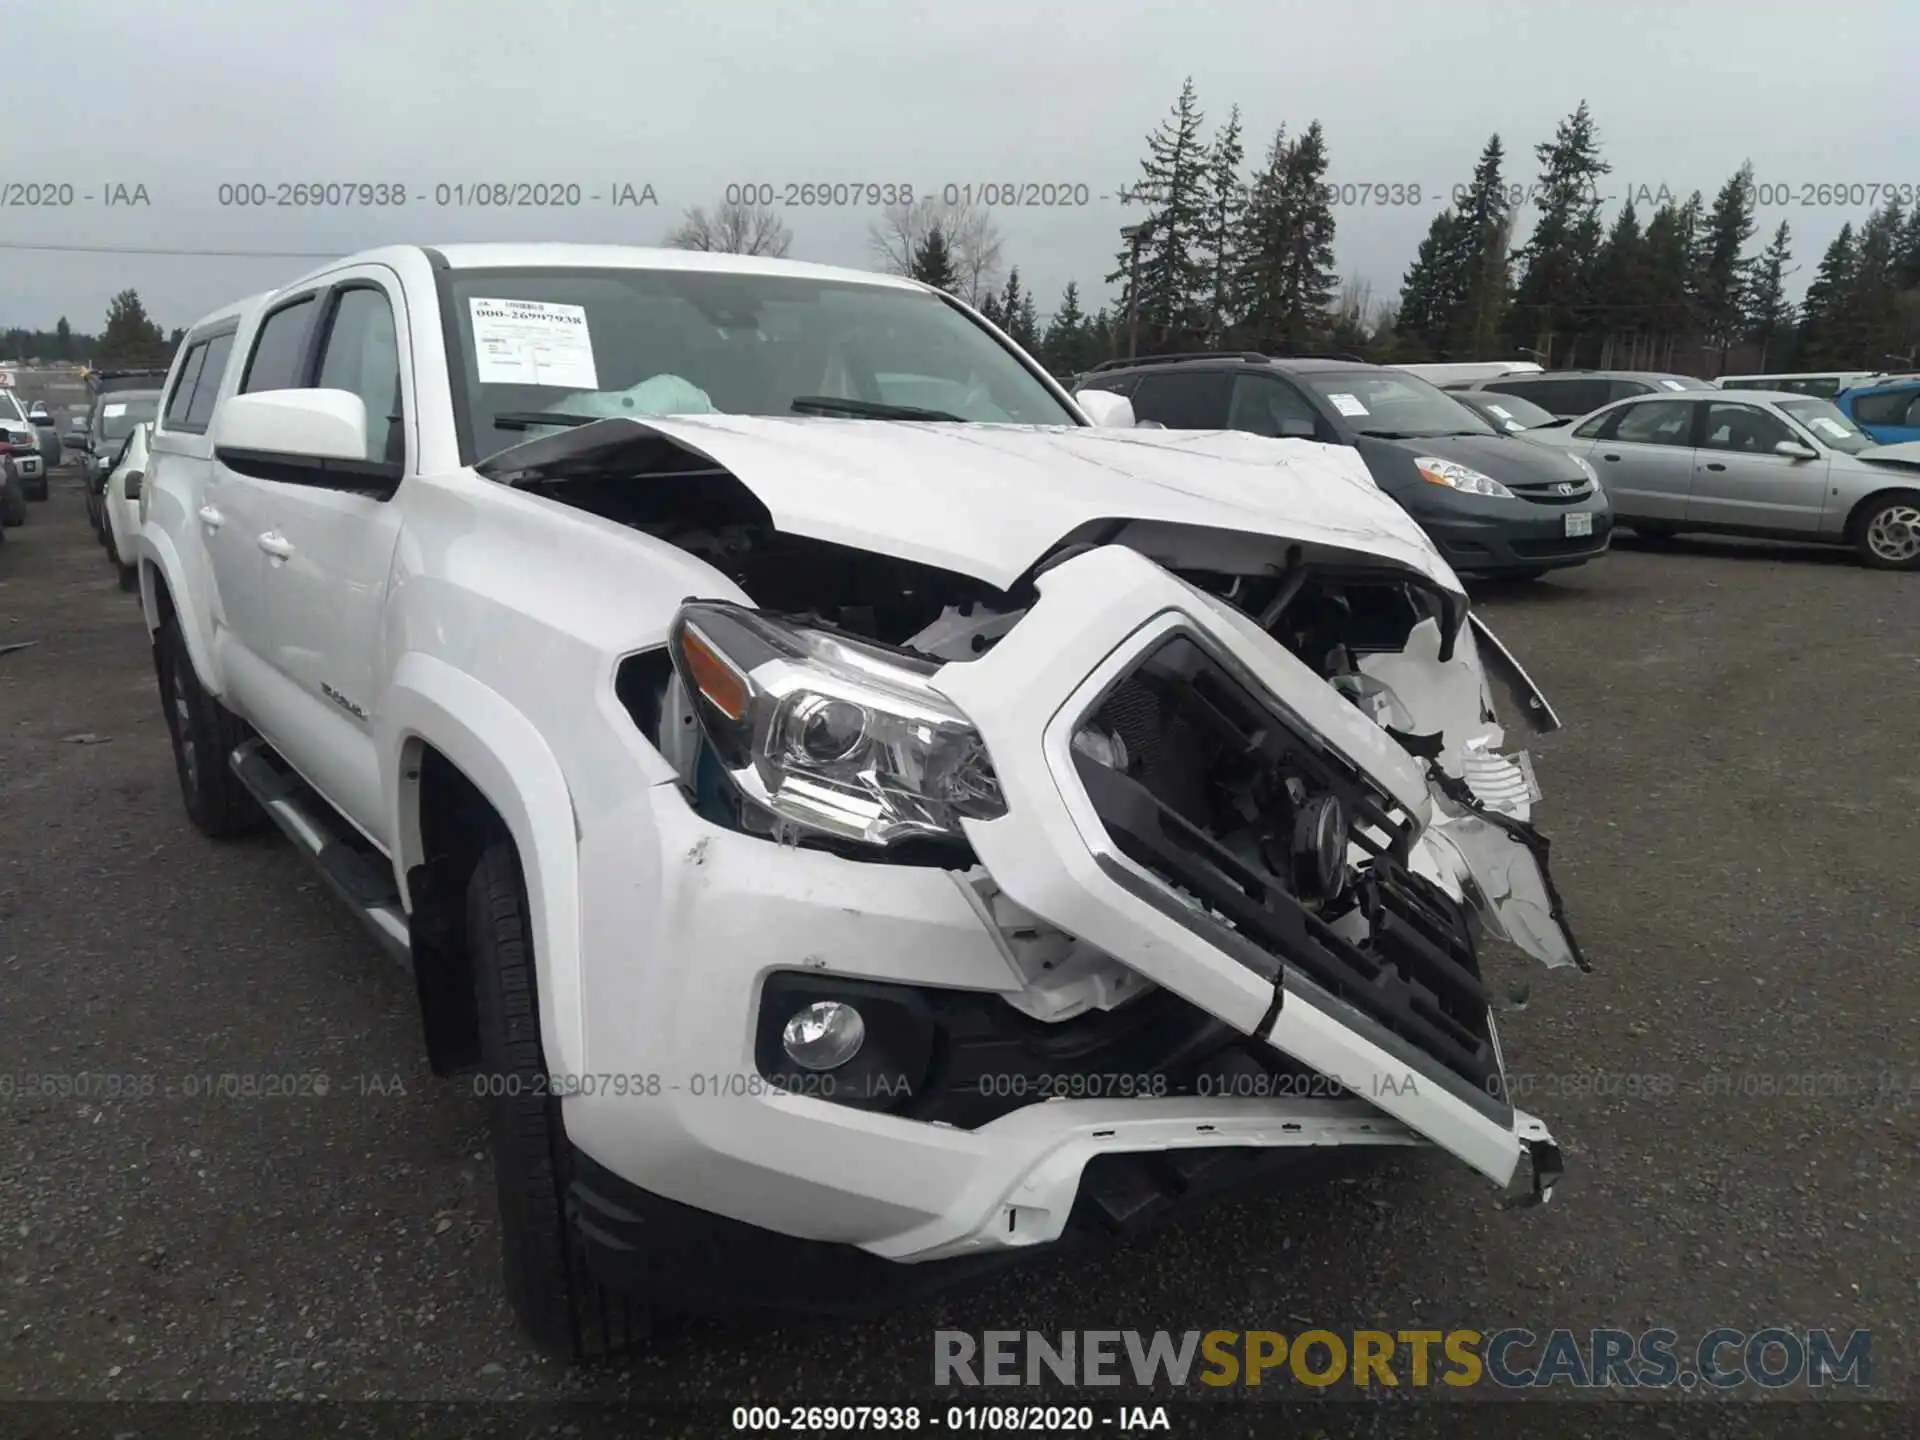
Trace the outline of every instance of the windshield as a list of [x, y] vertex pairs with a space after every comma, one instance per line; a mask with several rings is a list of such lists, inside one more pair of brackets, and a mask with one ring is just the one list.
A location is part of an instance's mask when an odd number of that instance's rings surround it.
[[1385, 438], [1429, 438], [1454, 435], [1495, 435], [1492, 426], [1472, 409], [1419, 377], [1383, 369], [1379, 371], [1305, 371], [1295, 376], [1328, 403], [1357, 433]]
[[1537, 404], [1514, 395], [1482, 392], [1472, 392], [1461, 397], [1463, 402], [1500, 429], [1510, 433], [1556, 424], [1559, 418]]
[[123, 394], [104, 400], [102, 406], [100, 434], [103, 441], [112, 442], [123, 440], [138, 424], [157, 418], [159, 392], [143, 394]]
[[1080, 424], [1029, 369], [987, 332], [932, 293], [888, 286], [777, 275], [661, 270], [555, 268], [454, 272], [449, 276], [451, 366], [476, 460], [551, 429], [538, 418], [553, 414], [555, 427], [602, 418], [718, 413], [783, 417], [809, 415], [884, 421], [943, 420], [1040, 425]]
[[0, 388], [0, 421], [17, 420], [24, 422], [28, 421], [28, 416], [11, 389]]
[[1820, 443], [1828, 448], [1848, 454], [1856, 454], [1879, 443], [1860, 429], [1854, 421], [1831, 402], [1823, 399], [1808, 398], [1804, 399], [1784, 399], [1777, 402], [1778, 408], [1791, 416], [1814, 435]]

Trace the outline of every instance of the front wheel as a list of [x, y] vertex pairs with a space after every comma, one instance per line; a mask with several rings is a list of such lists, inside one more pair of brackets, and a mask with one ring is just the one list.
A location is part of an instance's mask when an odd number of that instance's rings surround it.
[[1895, 570], [1920, 570], [1920, 495], [1895, 494], [1882, 498], [1860, 519], [1856, 547], [1863, 564], [1872, 568]]
[[485, 851], [468, 884], [466, 920], [467, 938], [474, 980], [481, 1055], [501, 1230], [504, 1288], [516, 1317], [539, 1348], [561, 1358], [581, 1361], [625, 1348], [646, 1335], [645, 1315], [625, 1297], [604, 1292], [587, 1272], [567, 1214], [566, 1195], [571, 1169], [559, 1098], [551, 1093], [541, 1037], [530, 912], [520, 865], [511, 842], [501, 841]]
[[194, 825], [209, 837], [223, 839], [250, 833], [262, 827], [268, 818], [231, 768], [230, 755], [248, 736], [245, 725], [200, 685], [176, 617], [168, 616], [155, 635], [156, 671], [185, 808]]

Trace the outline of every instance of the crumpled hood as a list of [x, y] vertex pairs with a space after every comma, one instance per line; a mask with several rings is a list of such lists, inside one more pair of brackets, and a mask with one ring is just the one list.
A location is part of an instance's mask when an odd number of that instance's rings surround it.
[[703, 415], [604, 420], [511, 447], [475, 467], [494, 479], [534, 478], [545, 467], [578, 474], [583, 461], [618, 467], [624, 449], [642, 450], [661, 436], [725, 469], [756, 494], [781, 530], [946, 568], [1007, 588], [1063, 538], [1084, 524], [1105, 519], [1136, 519], [1271, 535], [1383, 557], [1459, 592], [1460, 582], [1414, 521], [1376, 486], [1351, 448], [1225, 432], [909, 423], [827, 418]]

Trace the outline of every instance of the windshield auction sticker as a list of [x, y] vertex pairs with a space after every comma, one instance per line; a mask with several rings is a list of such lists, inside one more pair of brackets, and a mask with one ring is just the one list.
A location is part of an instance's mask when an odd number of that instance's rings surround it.
[[599, 389], [586, 311], [581, 306], [534, 301], [474, 297], [469, 300], [479, 382], [485, 384], [522, 384], [592, 391]]

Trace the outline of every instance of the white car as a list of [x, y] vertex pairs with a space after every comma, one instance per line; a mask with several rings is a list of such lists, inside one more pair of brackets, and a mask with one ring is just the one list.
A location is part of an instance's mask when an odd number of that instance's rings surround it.
[[102, 489], [102, 518], [101, 537], [109, 559], [117, 568], [121, 589], [134, 591], [138, 585], [137, 536], [139, 524], [139, 502], [152, 434], [152, 422], [137, 425], [123, 443]]
[[1547, 1128], [1508, 1099], [1478, 940], [1498, 932], [1550, 967], [1583, 966], [1529, 817], [1538, 789], [1495, 718], [1495, 686], [1527, 729], [1559, 724], [1423, 534], [1346, 449], [1250, 436], [1137, 429], [1121, 396], [1070, 396], [974, 311], [913, 281], [784, 261], [609, 247], [482, 245], [373, 250], [207, 317], [179, 346], [139, 497], [141, 589], [187, 814], [216, 838], [273, 818], [416, 978], [430, 1060], [488, 1097], [509, 1297], [538, 1342], [574, 1356], [608, 1347], [627, 1309], [868, 1308], [1093, 1229], [1125, 1229], [1233, 1171], [1274, 1178], [1318, 1147], [1441, 1146], [1520, 1204], [1545, 1199], [1561, 1169]]

